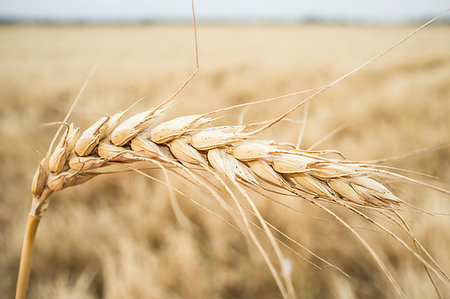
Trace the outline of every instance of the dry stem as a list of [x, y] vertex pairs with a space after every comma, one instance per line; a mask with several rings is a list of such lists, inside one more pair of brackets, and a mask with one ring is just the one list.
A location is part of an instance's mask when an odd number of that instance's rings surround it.
[[30, 214], [27, 221], [23, 244], [21, 256], [17, 283], [16, 290], [16, 299], [25, 299], [26, 297], [30, 274], [32, 259], [34, 242], [37, 230], [40, 220], [41, 219]]

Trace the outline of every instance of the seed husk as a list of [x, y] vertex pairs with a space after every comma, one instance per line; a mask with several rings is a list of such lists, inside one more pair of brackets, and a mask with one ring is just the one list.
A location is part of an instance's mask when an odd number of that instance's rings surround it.
[[105, 116], [86, 129], [82, 134], [78, 140], [75, 145], [75, 151], [78, 156], [85, 156], [89, 155], [98, 144], [100, 140], [106, 136], [106, 131], [108, 127], [109, 117]]

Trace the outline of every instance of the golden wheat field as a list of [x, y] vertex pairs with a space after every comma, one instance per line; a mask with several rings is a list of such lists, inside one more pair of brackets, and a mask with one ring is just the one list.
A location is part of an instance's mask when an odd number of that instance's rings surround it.
[[[85, 184], [56, 193], [37, 233], [28, 298], [281, 298], [279, 290], [263, 260], [253, 245], [239, 232], [185, 197], [178, 197], [181, 208], [193, 225], [192, 232], [181, 227], [174, 216], [166, 186], [135, 173], [123, 173], [99, 177]], [[93, 65], [106, 53], [70, 119], [83, 129], [101, 116], [125, 109], [141, 97], [146, 96], [131, 113], [156, 105], [176, 90], [194, 69], [193, 30], [189, 25], [151, 25], [143, 26], [0, 26], [0, 293], [2, 298], [13, 298], [26, 217], [31, 203], [30, 185], [38, 160], [36, 150], [43, 156], [56, 129], [42, 124], [62, 120]], [[343, 130], [323, 142], [318, 148], [339, 150], [352, 160], [368, 160], [393, 156], [450, 141], [450, 26], [433, 25], [393, 51], [316, 98], [311, 103], [302, 147], [308, 147], [339, 126], [345, 126]], [[201, 25], [198, 29], [200, 69], [198, 76], [179, 96], [180, 102], [168, 109], [163, 118], [199, 113], [248, 101], [272, 97], [327, 84], [394, 43], [415, 28], [411, 26], [392, 27], [325, 25]], [[395, 291], [364, 248], [345, 228], [329, 216], [300, 199], [270, 195], [299, 211], [289, 209], [255, 193], [250, 193], [265, 219], [314, 252], [347, 272], [351, 279], [322, 263], [284, 237], [276, 235], [295, 251], [283, 250], [292, 263], [294, 287], [299, 298], [396, 298]], [[446, 272], [450, 272], [450, 196], [419, 186], [388, 180], [389, 185], [400, 198], [433, 214], [402, 211], [417, 237]], [[341, 215], [367, 240], [386, 263], [408, 298], [438, 298], [421, 263], [390, 237], [365, 221], [333, 205], [327, 205]], [[407, 172], [412, 177], [448, 189], [450, 184], [450, 149], [448, 144], [442, 148], [385, 164], [438, 177], [434, 179]], [[302, 95], [249, 108], [242, 116], [246, 123], [274, 118], [299, 101]], [[200, 189], [172, 175], [172, 184], [215, 213], [225, 217], [219, 206]], [[283, 121], [260, 136], [295, 143], [300, 122]], [[238, 123], [241, 110], [229, 112], [216, 123]], [[434, 279], [443, 298], [450, 298], [450, 290], [438, 280]], [[158, 169], [147, 172], [163, 181], [164, 177]], [[295, 120], [302, 120], [302, 110], [289, 117]], [[391, 227], [399, 235], [405, 237], [398, 229]]]

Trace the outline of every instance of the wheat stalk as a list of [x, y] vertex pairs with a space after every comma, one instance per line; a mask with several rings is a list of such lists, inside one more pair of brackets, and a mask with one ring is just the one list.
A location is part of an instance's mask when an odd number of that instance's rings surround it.
[[[198, 72], [198, 53], [195, 71], [173, 95], [158, 106], [124, 119], [126, 111], [103, 117], [82, 132], [73, 124], [66, 124], [70, 111], [64, 121], [65, 130], [57, 144], [53, 149], [53, 141], [45, 158], [40, 161], [32, 182], [31, 190], [33, 198], [25, 235], [17, 286], [16, 298], [25, 298], [30, 272], [33, 242], [39, 222], [48, 207], [52, 193], [84, 183], [96, 176], [110, 172], [102, 170], [109, 166], [119, 166], [141, 172], [130, 164], [137, 162], [153, 163], [164, 171], [175, 171], [209, 193], [242, 226], [242, 230], [250, 237], [264, 258], [284, 298], [295, 298], [289, 271], [277, 240], [247, 193], [246, 188], [253, 188], [263, 193], [273, 188], [305, 200], [325, 211], [350, 230], [369, 252], [400, 296], [404, 296], [398, 284], [383, 262], [367, 242], [346, 222], [322, 203], [330, 202], [346, 208], [374, 224], [390, 235], [420, 261], [443, 282], [448, 285], [450, 279], [414, 237], [397, 211], [400, 205], [409, 205], [399, 198], [382, 183], [384, 177], [393, 177], [423, 184], [385, 169], [371, 162], [351, 161], [336, 151], [324, 151], [302, 150], [292, 144], [281, 144], [271, 140], [257, 140], [255, 135], [273, 126], [316, 96], [345, 79], [405, 41], [438, 18], [438, 16], [355, 69], [324, 87], [313, 90], [312, 94], [272, 121], [245, 125], [213, 126], [213, 115], [242, 105], [225, 108], [200, 115], [183, 116], [157, 124], [157, 118], [173, 103], [174, 99]], [[363, 209], [372, 209], [389, 219], [407, 232], [414, 241], [416, 251], [396, 235], [365, 213]], [[278, 263], [274, 264], [256, 236], [252, 227], [258, 227], [264, 231], [274, 249]], [[222, 195], [198, 169], [208, 173], [225, 190]], [[256, 216], [259, 224], [249, 221], [245, 209]], [[449, 194], [447, 190], [432, 186], [427, 186]], [[244, 198], [250, 209], [240, 202], [239, 197]], [[194, 25], [196, 52], [197, 53], [197, 37]], [[225, 196], [231, 199], [234, 206], [226, 200]]]

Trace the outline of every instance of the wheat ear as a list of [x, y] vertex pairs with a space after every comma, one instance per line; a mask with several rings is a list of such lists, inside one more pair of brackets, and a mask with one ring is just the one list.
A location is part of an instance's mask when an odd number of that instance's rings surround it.
[[[330, 158], [325, 154], [299, 150], [271, 141], [249, 139], [247, 132], [250, 126], [205, 127], [209, 119], [200, 121], [198, 115], [185, 116], [161, 123], [150, 129], [151, 120], [162, 111], [151, 109], [130, 117], [122, 122], [111, 121], [114, 117], [104, 117], [79, 134], [79, 129], [69, 124], [50, 157], [48, 163], [40, 163], [34, 178], [32, 188], [34, 202], [29, 218], [37, 223], [47, 208], [50, 194], [84, 182], [102, 173], [101, 168], [112, 165], [128, 164], [139, 161], [148, 161], [167, 167], [172, 166], [188, 170], [196, 165], [205, 169], [218, 177], [222, 175], [232, 182], [245, 197], [245, 191], [239, 187], [241, 183], [259, 187], [267, 183], [304, 198], [316, 204], [318, 199], [342, 204], [351, 209], [355, 207], [367, 207], [390, 211], [401, 205], [403, 201], [396, 196], [375, 178], [379, 172], [368, 164], [364, 164], [339, 158]], [[418, 256], [425, 265], [442, 278], [443, 273]], [[284, 288], [282, 282], [278, 278], [279, 288]], [[270, 238], [270, 230], [266, 227], [265, 231]], [[406, 244], [402, 243], [408, 250], [412, 251]], [[189, 172], [190, 176], [195, 178], [195, 174]], [[443, 281], [449, 280], [444, 274]], [[260, 222], [263, 227], [266, 222]], [[279, 261], [282, 256], [279, 251]], [[278, 276], [275, 270], [273, 276]], [[287, 290], [284, 294], [287, 298]]]

